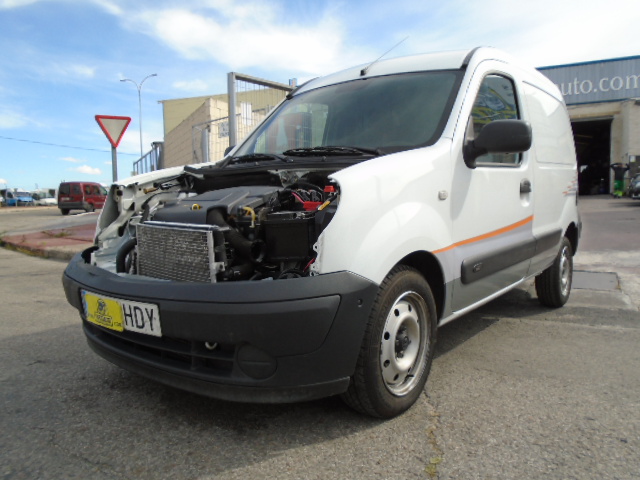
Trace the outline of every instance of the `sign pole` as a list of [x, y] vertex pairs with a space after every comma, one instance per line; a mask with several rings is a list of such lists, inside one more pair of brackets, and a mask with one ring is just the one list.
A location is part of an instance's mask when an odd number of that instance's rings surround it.
[[112, 180], [114, 184], [117, 180], [118, 178], [117, 167], [117, 154], [116, 147], [112, 146], [111, 148], [112, 158], [112, 173], [113, 178]]
[[113, 116], [103, 115], [96, 115], [95, 118], [100, 127], [105, 134], [111, 145], [112, 161], [112, 171], [113, 181], [114, 183], [118, 180], [117, 167], [117, 152], [116, 150], [131, 120], [130, 117]]

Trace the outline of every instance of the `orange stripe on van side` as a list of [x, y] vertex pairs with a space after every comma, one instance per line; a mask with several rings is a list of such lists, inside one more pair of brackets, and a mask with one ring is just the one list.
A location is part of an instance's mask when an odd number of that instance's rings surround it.
[[488, 233], [475, 237], [461, 241], [433, 252], [435, 254], [440, 253], [451, 250], [460, 246], [470, 244], [482, 240], [494, 237], [508, 232], [516, 229], [527, 224], [532, 222], [534, 217], [532, 215], [520, 221], [510, 225]]

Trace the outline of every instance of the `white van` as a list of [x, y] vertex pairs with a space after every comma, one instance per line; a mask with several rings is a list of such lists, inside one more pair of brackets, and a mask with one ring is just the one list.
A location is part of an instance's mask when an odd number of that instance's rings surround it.
[[433, 355], [437, 328], [534, 277], [539, 300], [549, 307], [560, 307], [568, 300], [572, 278], [572, 258], [578, 246], [580, 223], [577, 208], [577, 170], [570, 123], [559, 90], [541, 74], [494, 49], [480, 48], [471, 51], [430, 54], [374, 62], [310, 81], [291, 93], [246, 139], [218, 163], [173, 168], [125, 179], [112, 186], [98, 223], [95, 246], [72, 259], [62, 278], [68, 301], [79, 310], [90, 347], [114, 364], [169, 385], [221, 399], [249, 402], [292, 402], [339, 394], [355, 409], [376, 417], [392, 417], [411, 407], [425, 386]]

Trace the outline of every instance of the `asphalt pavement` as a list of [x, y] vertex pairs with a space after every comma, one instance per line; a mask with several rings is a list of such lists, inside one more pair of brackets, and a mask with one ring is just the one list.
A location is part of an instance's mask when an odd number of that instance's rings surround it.
[[68, 216], [62, 216], [56, 207], [2, 207], [0, 211], [0, 246], [41, 257], [62, 260], [69, 260], [77, 253], [89, 247], [93, 244], [98, 212], [72, 214]]
[[569, 303], [559, 310], [540, 307], [531, 282], [439, 329], [435, 360], [424, 396], [408, 413], [387, 421], [372, 420], [350, 411], [336, 398], [290, 405], [246, 405], [217, 401], [169, 388], [114, 367], [91, 352], [84, 342], [78, 314], [66, 303], [59, 281], [65, 263], [40, 258], [63, 260], [92, 244], [97, 213], [62, 216], [56, 209], [0, 209], [0, 243], [30, 256], [0, 250], [0, 406], [0, 479], [51, 478], [232, 480], [249, 478], [308, 479], [480, 479], [640, 480], [640, 232], [640, 202], [602, 196], [579, 198], [584, 230], [575, 264], [574, 286]]

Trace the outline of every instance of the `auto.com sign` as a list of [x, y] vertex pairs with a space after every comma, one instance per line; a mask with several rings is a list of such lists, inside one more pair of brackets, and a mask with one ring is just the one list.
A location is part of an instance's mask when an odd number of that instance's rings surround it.
[[640, 56], [569, 65], [538, 68], [542, 73], [553, 81], [562, 93], [567, 105], [587, 103], [592, 103], [623, 100], [640, 97]]

